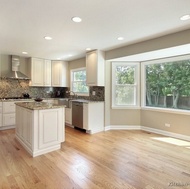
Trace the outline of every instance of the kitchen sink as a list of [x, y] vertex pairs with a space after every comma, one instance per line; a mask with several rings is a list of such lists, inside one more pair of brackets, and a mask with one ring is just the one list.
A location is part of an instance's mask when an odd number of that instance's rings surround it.
[[72, 102], [70, 101], [74, 99], [68, 98], [59, 98], [58, 100], [58, 104], [61, 105], [65, 105], [67, 109], [68, 108], [71, 108]]

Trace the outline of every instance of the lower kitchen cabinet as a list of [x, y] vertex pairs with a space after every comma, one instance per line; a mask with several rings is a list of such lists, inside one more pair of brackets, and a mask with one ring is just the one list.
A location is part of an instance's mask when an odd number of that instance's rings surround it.
[[[15, 113], [16, 109], [15, 103], [20, 101], [2, 101], [4, 102], [0, 102], [0, 130], [8, 129], [13, 128], [15, 128], [15, 121], [16, 117]], [[28, 99], [22, 101], [23, 102], [31, 102], [31, 100], [26, 100]], [[23, 116], [24, 118], [24, 115]]]
[[104, 102], [92, 102], [88, 103], [84, 103], [83, 106], [83, 127], [86, 131], [88, 133], [92, 134], [103, 131], [104, 129]]
[[15, 127], [15, 102], [13, 101], [11, 102], [2, 102], [2, 126], [10, 126]]
[[2, 127], [2, 102], [0, 102], [0, 127]]
[[72, 109], [70, 108], [65, 108], [65, 123], [68, 125], [72, 125]]

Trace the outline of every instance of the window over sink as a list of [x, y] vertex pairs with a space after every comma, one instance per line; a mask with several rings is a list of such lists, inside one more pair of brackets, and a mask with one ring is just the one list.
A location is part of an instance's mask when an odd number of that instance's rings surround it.
[[71, 91], [72, 91], [78, 95], [84, 96], [88, 96], [89, 94], [89, 88], [86, 84], [86, 68], [81, 68], [77, 69], [72, 69], [70, 74], [71, 78], [70, 87]]

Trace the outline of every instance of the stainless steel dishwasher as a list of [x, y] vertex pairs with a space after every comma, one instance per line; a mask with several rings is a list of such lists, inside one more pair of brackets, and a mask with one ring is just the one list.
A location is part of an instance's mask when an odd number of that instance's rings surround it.
[[83, 102], [72, 101], [72, 125], [75, 127], [83, 129]]

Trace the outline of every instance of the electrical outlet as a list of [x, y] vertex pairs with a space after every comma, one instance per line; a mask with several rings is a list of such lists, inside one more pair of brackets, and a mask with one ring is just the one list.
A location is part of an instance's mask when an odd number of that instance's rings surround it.
[[94, 91], [92, 91], [92, 95], [96, 95], [96, 92]]
[[166, 128], [167, 127], [170, 127], [170, 124], [169, 123], [165, 123]]

